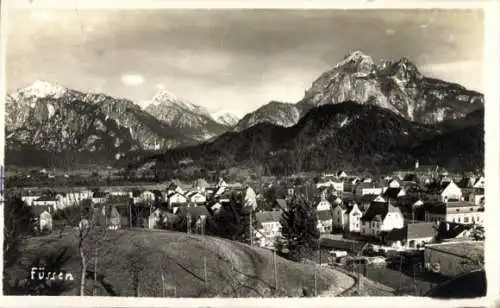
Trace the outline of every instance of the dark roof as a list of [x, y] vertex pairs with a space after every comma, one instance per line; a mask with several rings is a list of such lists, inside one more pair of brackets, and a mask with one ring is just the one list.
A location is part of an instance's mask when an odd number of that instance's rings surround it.
[[375, 219], [380, 219], [381, 221], [385, 218], [388, 213], [393, 212], [397, 212], [401, 213], [402, 212], [398, 209], [400, 208], [395, 207], [389, 203], [385, 202], [372, 202], [364, 214], [361, 218], [361, 220], [366, 221], [371, 221]]
[[107, 193], [100, 191], [94, 191], [93, 194], [93, 196], [91, 197], [96, 198], [103, 198], [107, 196]]
[[408, 239], [417, 238], [423, 238], [432, 237], [437, 234], [436, 233], [435, 224], [431, 222], [420, 222], [416, 223], [411, 223], [407, 224], [406, 229], [407, 227], [407, 237]]
[[318, 220], [323, 221], [332, 219], [332, 213], [328, 210], [324, 210], [320, 211], [317, 211], [317, 214]]
[[403, 182], [418, 182], [419, 180], [418, 176], [414, 173], [409, 173], [403, 177]]
[[381, 195], [385, 198], [397, 199], [398, 197], [398, 195], [402, 189], [403, 188], [390, 188], [390, 187], [386, 189], [386, 191]]
[[[346, 214], [351, 214], [349, 213], [353, 210], [354, 206], [357, 203], [352, 202], [350, 204], [349, 202], [346, 206]], [[359, 210], [359, 205], [358, 208]]]

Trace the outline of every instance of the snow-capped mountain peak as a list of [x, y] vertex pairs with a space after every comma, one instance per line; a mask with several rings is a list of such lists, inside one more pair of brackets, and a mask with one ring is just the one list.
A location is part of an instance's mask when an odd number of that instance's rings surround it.
[[206, 116], [210, 116], [207, 110], [202, 107], [180, 99], [173, 94], [165, 90], [160, 90], [153, 98], [150, 105], [157, 106], [161, 105], [172, 106], [177, 106], [194, 113]]
[[223, 125], [232, 126], [236, 125], [240, 119], [241, 118], [237, 116], [237, 112], [236, 112], [232, 110], [222, 109], [211, 114], [211, 117], [217, 122]]
[[58, 84], [51, 83], [46, 81], [37, 80], [30, 85], [30, 86], [20, 89], [12, 95], [15, 95], [13, 96], [22, 95], [25, 97], [31, 97], [42, 98], [46, 97], [59, 98], [63, 96], [68, 90], [64, 87]]

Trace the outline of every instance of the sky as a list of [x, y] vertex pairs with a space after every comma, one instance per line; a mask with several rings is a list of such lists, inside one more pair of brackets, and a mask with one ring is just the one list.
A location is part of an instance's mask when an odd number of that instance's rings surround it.
[[103, 92], [115, 96], [128, 98], [145, 107], [159, 90], [166, 90], [179, 98], [207, 108], [211, 112], [229, 110], [241, 116], [273, 100], [295, 103], [303, 97], [305, 91], [319, 75], [332, 67], [352, 50], [361, 50], [376, 60], [395, 60], [406, 57], [415, 63], [424, 74], [461, 84], [471, 89], [482, 91], [483, 35], [483, 16], [481, 11], [465, 10], [215, 10], [150, 9], [146, 10], [75, 9], [71, 10], [9, 9], [7, 29], [6, 67], [7, 91], [28, 86], [36, 80], [44, 80], [78, 90]]

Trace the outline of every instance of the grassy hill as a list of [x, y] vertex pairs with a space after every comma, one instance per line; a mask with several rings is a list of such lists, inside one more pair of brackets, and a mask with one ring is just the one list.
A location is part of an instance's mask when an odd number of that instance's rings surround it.
[[[180, 297], [252, 297], [271, 296], [275, 285], [273, 259], [272, 253], [264, 249], [251, 247], [245, 244], [212, 237], [165, 231], [132, 230], [109, 231], [98, 246], [97, 282], [94, 282], [94, 264], [92, 254], [88, 255], [87, 281], [86, 294], [91, 295], [95, 285], [98, 296], [134, 296], [137, 289], [130, 268], [139, 268], [139, 296], [157, 296]], [[30, 268], [34, 262], [43, 263], [42, 259], [55, 259], [58, 255], [61, 263], [60, 269], [73, 273], [75, 280], [69, 282], [62, 294], [67, 295], [77, 295], [79, 286], [79, 257], [75, 232], [66, 231], [62, 235], [54, 234], [29, 239], [23, 244], [20, 264], [14, 268], [9, 269], [10, 277], [23, 279], [30, 275]], [[300, 296], [304, 287], [312, 295], [314, 288], [314, 265], [292, 262], [276, 256], [279, 296]], [[353, 279], [342, 273], [331, 269], [318, 267], [317, 284], [319, 293], [335, 296], [353, 285]], [[204, 258], [206, 254], [207, 289], [204, 282]], [[164, 280], [165, 292], [162, 287], [162, 272]]]

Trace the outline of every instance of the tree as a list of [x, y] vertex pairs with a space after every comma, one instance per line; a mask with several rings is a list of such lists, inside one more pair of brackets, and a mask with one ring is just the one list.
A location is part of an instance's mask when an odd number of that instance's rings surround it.
[[132, 244], [132, 248], [130, 252], [127, 257], [128, 263], [128, 267], [127, 267], [132, 279], [134, 294], [135, 297], [140, 297], [140, 276], [146, 265], [147, 261], [145, 257], [144, 252], [140, 245], [135, 240]]
[[15, 197], [13, 198], [8, 198], [5, 203], [4, 210], [4, 241], [3, 245], [4, 251], [4, 256], [3, 263], [4, 267], [3, 280], [5, 286], [9, 283], [10, 279], [7, 269], [8, 269], [16, 265], [21, 256], [20, 247], [21, 242], [27, 237], [34, 234], [35, 224], [35, 218], [30, 207], [19, 198]]
[[60, 211], [57, 216], [64, 221], [67, 225], [72, 226], [76, 233], [78, 251], [80, 258], [80, 282], [79, 295], [84, 297], [88, 262], [89, 259], [96, 255], [95, 252], [106, 236], [106, 226], [99, 226], [98, 219], [100, 209], [96, 208], [90, 200], [86, 199], [78, 204], [66, 208]]
[[474, 225], [474, 226], [471, 231], [471, 237], [476, 241], [484, 241], [485, 239], [485, 231], [483, 226], [479, 225]]
[[315, 209], [312, 203], [306, 201], [304, 196], [294, 196], [289, 205], [288, 209], [283, 213], [281, 221], [283, 241], [280, 245], [287, 249], [287, 253], [279, 252], [285, 257], [294, 261], [298, 261], [309, 252], [313, 251], [317, 246], [320, 234], [317, 228], [317, 218]]

